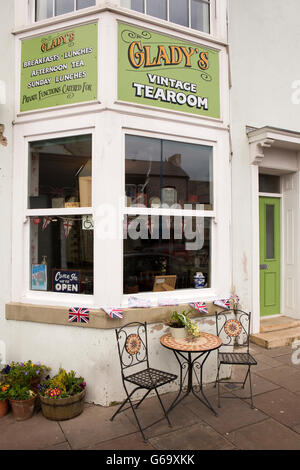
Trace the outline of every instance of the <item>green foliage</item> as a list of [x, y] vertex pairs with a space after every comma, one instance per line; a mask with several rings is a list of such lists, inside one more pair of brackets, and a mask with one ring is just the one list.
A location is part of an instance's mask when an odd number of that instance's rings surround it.
[[9, 393], [10, 385], [6, 383], [0, 383], [0, 401], [4, 401], [5, 400], [9, 397]]
[[181, 312], [173, 311], [171, 316], [170, 318], [165, 324], [174, 328], [182, 328], [186, 327], [188, 320], [189, 315], [191, 314], [191, 310], [187, 311], [183, 311]]
[[26, 386], [21, 386], [17, 384], [16, 384], [9, 389], [9, 391], [8, 395], [10, 399], [15, 400], [27, 400], [33, 398], [36, 394]]
[[190, 335], [194, 336], [198, 336], [200, 335], [200, 331], [195, 321], [191, 320], [189, 316], [192, 312], [190, 309], [189, 311], [185, 311], [181, 312], [173, 311], [171, 317], [169, 321], [165, 322], [165, 324], [174, 328], [186, 328]]
[[26, 362], [12, 362], [5, 367], [1, 372], [4, 381], [12, 386], [19, 385], [23, 387], [27, 386], [29, 388], [32, 384], [40, 382], [50, 370], [50, 368], [46, 366], [39, 363], [34, 363], [30, 360]]
[[49, 379], [44, 381], [40, 384], [39, 391], [40, 394], [46, 397], [55, 399], [66, 398], [72, 396], [81, 392], [85, 388], [86, 384], [82, 377], [76, 377], [75, 371], [71, 370], [72, 371], [68, 372], [64, 369], [60, 368], [57, 375]]

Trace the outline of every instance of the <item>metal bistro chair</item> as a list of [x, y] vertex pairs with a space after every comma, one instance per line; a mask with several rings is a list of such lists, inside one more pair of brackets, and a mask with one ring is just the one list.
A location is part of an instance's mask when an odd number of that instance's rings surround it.
[[[158, 392], [157, 388], [176, 379], [176, 375], [149, 367], [147, 333], [147, 323], [132, 322], [120, 328], [115, 330], [117, 339], [118, 349], [120, 360], [122, 381], [127, 397], [111, 418], [111, 422], [119, 412], [124, 411], [131, 408], [133, 412], [144, 441], [147, 441], [143, 431], [149, 427], [166, 418], [171, 427], [171, 424]], [[153, 389], [155, 391], [164, 414], [163, 417], [153, 423], [142, 429], [136, 413], [136, 410]], [[147, 391], [137, 404], [132, 404], [132, 395], [141, 388]], [[137, 385], [129, 394], [126, 384]], [[131, 368], [139, 368], [139, 370], [130, 374], [126, 374]], [[125, 328], [134, 328], [133, 332], [127, 333]], [[140, 370], [139, 365], [144, 364], [146, 367]], [[130, 406], [123, 408], [128, 401]]]
[[[218, 359], [218, 367], [215, 387], [218, 383], [218, 407], [220, 407], [220, 398], [239, 398], [237, 397], [220, 395], [220, 383], [242, 384], [243, 389], [249, 375], [250, 393], [250, 397], [246, 397], [251, 399], [251, 408], [254, 408], [252, 392], [251, 374], [250, 367], [257, 364], [257, 362], [249, 352], [250, 334], [250, 326], [251, 312], [247, 313], [241, 310], [224, 310], [220, 312], [216, 312], [216, 325], [217, 335], [221, 337], [223, 344], [221, 348], [218, 352], [217, 361]], [[224, 380], [220, 380], [219, 375], [221, 365], [243, 365], [248, 366], [246, 376], [243, 382], [229, 382]], [[238, 349], [243, 349], [243, 352], [238, 352]], [[230, 347], [231, 351], [227, 351]]]

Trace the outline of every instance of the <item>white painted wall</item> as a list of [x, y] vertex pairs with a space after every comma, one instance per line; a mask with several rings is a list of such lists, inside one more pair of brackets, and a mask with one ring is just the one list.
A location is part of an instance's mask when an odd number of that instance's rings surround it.
[[[249, 2], [238, 0], [229, 0], [229, 39], [232, 87], [230, 93], [231, 117], [230, 121], [231, 129], [233, 158], [232, 159], [232, 212], [233, 278], [233, 282], [245, 308], [249, 310], [253, 309], [251, 263], [253, 258], [251, 233], [252, 215], [257, 210], [251, 206], [251, 192], [254, 188], [251, 177], [252, 171], [249, 161], [249, 146], [246, 134], [246, 125], [259, 128], [265, 126], [271, 126], [279, 128], [300, 131], [300, 104], [293, 104], [292, 98], [295, 93], [295, 81], [300, 80], [298, 62], [300, 33], [299, 26], [300, 4], [298, 0], [288, 0], [283, 3], [281, 0], [253, 0]], [[284, 165], [286, 154], [281, 158]]]
[[7, 147], [0, 145], [0, 212], [1, 220], [0, 243], [0, 257], [1, 263], [0, 276], [0, 363], [4, 362], [7, 343], [6, 338], [7, 334], [11, 331], [4, 319], [5, 303], [10, 300], [11, 282], [11, 239], [12, 221], [11, 217], [12, 205], [12, 186], [11, 188], [12, 174], [13, 141], [12, 122], [14, 118], [14, 83], [15, 79], [14, 70], [14, 44], [11, 32], [14, 20], [14, 13], [13, 2], [2, 2], [1, 8], [0, 49], [1, 64], [0, 71], [1, 102], [0, 100], [0, 124], [4, 124], [5, 128], [4, 135], [7, 139]]
[[[35, 323], [10, 321], [11, 330], [11, 336], [7, 338], [10, 347], [18, 345], [12, 352], [11, 356], [17, 361], [28, 360], [39, 361], [52, 367], [52, 373], [56, 373], [60, 365], [68, 370], [74, 370], [84, 377], [87, 383], [87, 401], [107, 406], [114, 401], [122, 401], [126, 396], [122, 385], [119, 358], [117, 347], [115, 330], [109, 330], [87, 329], [88, 328], [48, 325]], [[169, 329], [161, 324], [150, 324], [148, 328], [149, 356], [150, 366], [176, 374], [179, 374], [178, 364], [173, 352], [161, 346], [159, 338]], [[216, 352], [212, 352], [205, 365], [204, 372], [204, 383], [214, 382], [217, 370]], [[201, 330], [215, 334], [215, 318], [199, 320], [199, 326]], [[162, 393], [178, 390], [178, 381], [161, 388]], [[231, 370], [224, 367], [221, 377], [229, 376]]]

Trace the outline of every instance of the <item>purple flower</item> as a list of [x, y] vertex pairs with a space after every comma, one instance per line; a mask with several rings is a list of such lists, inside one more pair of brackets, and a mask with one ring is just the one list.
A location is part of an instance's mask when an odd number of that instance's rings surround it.
[[38, 370], [36, 370], [36, 374], [39, 374], [40, 371]]
[[23, 361], [22, 363], [21, 361], [20, 366], [23, 367], [24, 365]]
[[28, 375], [28, 373], [29, 372], [25, 371], [25, 375]]
[[4, 373], [7, 374], [9, 373], [10, 369], [11, 369], [9, 365], [7, 365], [4, 370]]
[[35, 362], [35, 365], [41, 365], [41, 362], [39, 360], [36, 364]]

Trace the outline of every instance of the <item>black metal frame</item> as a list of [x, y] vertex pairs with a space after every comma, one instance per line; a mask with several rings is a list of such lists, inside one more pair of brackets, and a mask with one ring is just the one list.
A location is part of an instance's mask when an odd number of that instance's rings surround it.
[[[168, 421], [169, 426], [171, 426], [168, 416], [158, 392], [158, 388], [176, 379], [176, 375], [149, 367], [147, 328], [147, 323], [133, 322], [127, 324], [120, 328], [115, 330], [117, 340], [121, 369], [121, 374], [123, 386], [127, 396], [121, 405], [110, 419], [112, 421], [118, 413], [125, 411], [131, 408], [143, 438], [146, 442], [146, 438], [143, 431], [164, 419]], [[164, 416], [158, 420], [143, 428], [142, 428], [136, 413], [136, 410], [153, 389], [155, 391], [163, 412]], [[127, 339], [133, 334], [137, 335], [140, 342], [140, 346], [137, 352], [133, 354], [126, 349]], [[147, 391], [137, 404], [132, 404], [132, 396], [137, 390], [146, 389]], [[129, 368], [137, 366], [139, 370], [131, 375], [124, 375]], [[126, 386], [126, 382], [137, 385], [130, 393]], [[138, 366], [145, 363], [146, 367], [141, 370]], [[126, 328], [135, 328], [135, 330], [126, 331]], [[128, 401], [130, 405], [124, 409], [124, 406]]]
[[[192, 354], [198, 354], [195, 352], [189, 352], [185, 351], [186, 357], [182, 351], [172, 349], [175, 356], [180, 366], [180, 388], [178, 393], [173, 402], [167, 411], [168, 413], [192, 392], [195, 397], [203, 404], [211, 410], [216, 416], [218, 415], [210, 403], [203, 391], [203, 367], [209, 355], [213, 350], [204, 351], [200, 353], [192, 360]], [[184, 384], [187, 378], [187, 387], [184, 394], [180, 399], [180, 396], [184, 390]], [[193, 375], [196, 379], [197, 384], [193, 387]], [[204, 356], [204, 359], [200, 362], [197, 360], [200, 358]], [[199, 395], [201, 392], [203, 400]], [[185, 368], [186, 370], [184, 375], [183, 373]], [[196, 370], [196, 369], [198, 369], [198, 375]], [[198, 388], [200, 390], [195, 390]]]
[[[217, 375], [215, 383], [215, 388], [218, 383], [218, 407], [220, 407], [220, 398], [240, 398], [237, 396], [228, 396], [220, 394], [220, 384], [241, 384], [240, 388], [244, 389], [248, 376], [249, 378], [250, 392], [250, 396], [245, 398], [251, 400], [251, 408], [254, 408], [250, 367], [258, 364], [249, 351], [250, 343], [250, 334], [251, 312], [248, 313], [237, 309], [230, 309], [215, 313], [216, 319], [216, 325], [217, 335], [222, 338], [223, 343], [222, 347], [232, 349], [234, 347], [234, 352], [224, 352], [224, 350], [218, 350], [217, 361], [218, 359]], [[223, 380], [219, 378], [220, 367], [223, 365], [243, 365], [248, 366], [247, 372], [244, 380], [240, 382]], [[235, 320], [238, 330], [232, 334], [225, 330], [229, 320]], [[246, 348], [246, 352], [237, 352], [238, 348]]]

